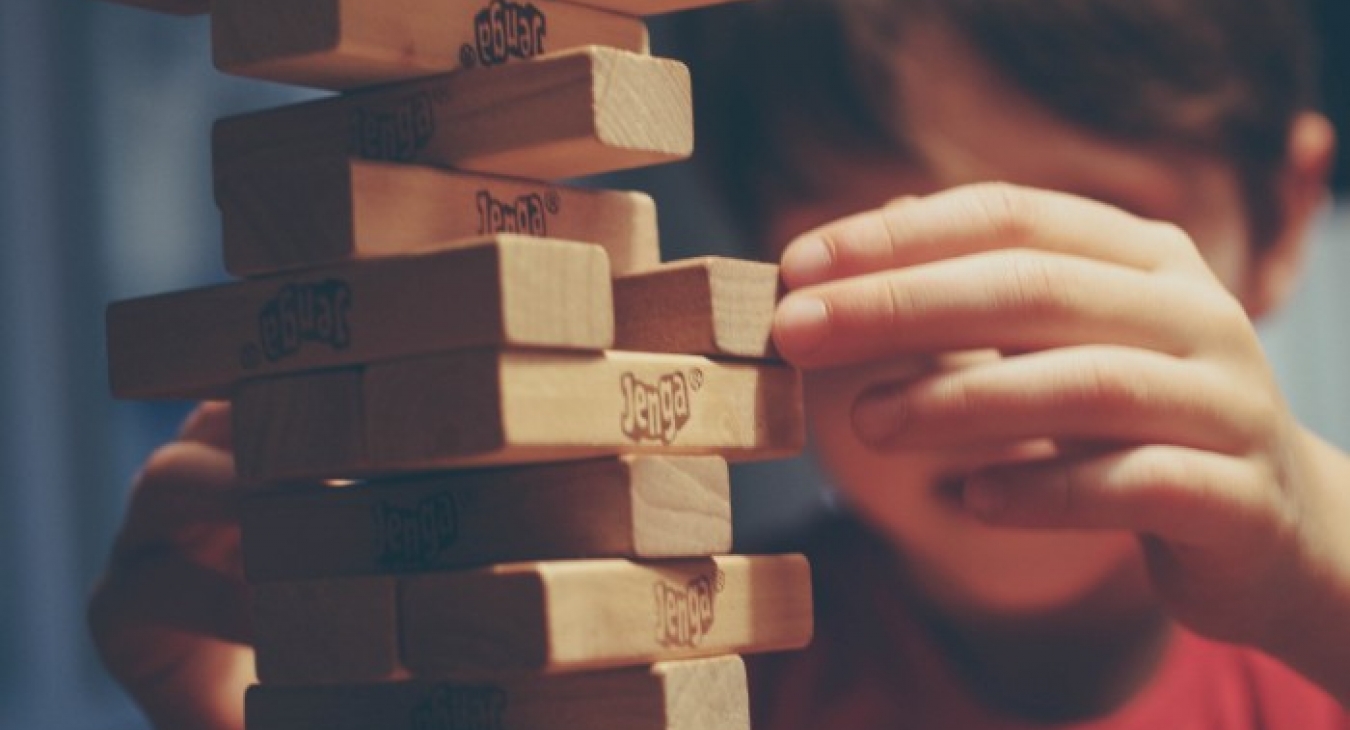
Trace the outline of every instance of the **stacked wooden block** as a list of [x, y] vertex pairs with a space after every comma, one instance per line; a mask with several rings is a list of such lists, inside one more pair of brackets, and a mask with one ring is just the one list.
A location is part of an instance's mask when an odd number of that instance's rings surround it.
[[[238, 471], [251, 490], [243, 520], [244, 569], [253, 587], [259, 685], [247, 697], [249, 730], [647, 729], [732, 730], [749, 726], [743, 653], [800, 648], [812, 632], [809, 570], [802, 556], [732, 556], [727, 459], [771, 458], [795, 453], [804, 438], [799, 376], [774, 358], [768, 332], [779, 283], [772, 265], [712, 258], [660, 264], [653, 202], [640, 194], [565, 187], [554, 180], [681, 159], [693, 145], [688, 75], [680, 63], [649, 57], [643, 14], [700, 4], [686, 1], [328, 0], [215, 0], [210, 4], [215, 60], [227, 72], [341, 91], [328, 99], [221, 120], [214, 130], [215, 181], [228, 269], [243, 282], [117, 303], [108, 314], [111, 379], [118, 397], [231, 399]], [[195, 3], [141, 0], [176, 10], [204, 10]]]

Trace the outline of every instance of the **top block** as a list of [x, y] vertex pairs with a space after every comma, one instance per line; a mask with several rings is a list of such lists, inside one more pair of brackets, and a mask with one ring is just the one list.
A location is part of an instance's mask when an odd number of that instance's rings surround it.
[[213, 135], [215, 177], [229, 176], [235, 167], [282, 154], [332, 155], [429, 165], [533, 179], [555, 180], [675, 161], [690, 156], [694, 141], [689, 71], [680, 63], [611, 49], [592, 47], [471, 73], [458, 73], [224, 119], [216, 122]]
[[[732, 0], [572, 0], [577, 4], [608, 10], [628, 15], [653, 15], [725, 3]], [[209, 0], [108, 0], [116, 3], [161, 12], [183, 15], [196, 15], [208, 13], [213, 5]]]
[[600, 45], [646, 54], [649, 49], [648, 31], [641, 20], [585, 6], [546, 0], [383, 0], [215, 0], [212, 9], [213, 57], [218, 68], [226, 73], [292, 84], [338, 90], [357, 88], [463, 69], [484, 68], [586, 45]]

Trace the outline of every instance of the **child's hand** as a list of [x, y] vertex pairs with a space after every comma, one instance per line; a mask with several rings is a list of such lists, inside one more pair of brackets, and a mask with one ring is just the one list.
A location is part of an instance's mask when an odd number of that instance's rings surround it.
[[[782, 276], [792, 291], [778, 309], [774, 338], [790, 362], [809, 371], [893, 359], [908, 354], [996, 348], [1005, 356], [869, 389], [852, 404], [852, 434], [875, 451], [965, 451], [1049, 442], [1055, 455], [1031, 463], [988, 468], [968, 476], [962, 497], [965, 507], [991, 524], [1021, 528], [1124, 529], [1140, 534], [1155, 587], [1177, 617], [1203, 634], [1264, 646], [1325, 683], [1345, 700], [1350, 667], [1343, 616], [1350, 615], [1350, 520], [1338, 480], [1348, 473], [1344, 457], [1303, 430], [1286, 409], [1243, 305], [1226, 289], [1184, 231], [1074, 196], [998, 185], [980, 185], [907, 200], [830, 225], [793, 241], [782, 258]], [[1338, 656], [1301, 656], [1317, 641], [1333, 644]]]
[[240, 564], [236, 480], [231, 452], [230, 412], [227, 404], [203, 404], [187, 421], [178, 440], [161, 448], [147, 463], [137, 481], [126, 520], [115, 544], [106, 573], [90, 601], [89, 618], [95, 641], [107, 667], [139, 703], [155, 727], [178, 730], [243, 730], [243, 690], [255, 681], [245, 585]]

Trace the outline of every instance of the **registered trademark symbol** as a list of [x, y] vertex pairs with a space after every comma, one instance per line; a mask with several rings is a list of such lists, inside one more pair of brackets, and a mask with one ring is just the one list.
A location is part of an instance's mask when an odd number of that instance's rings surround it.
[[475, 66], [476, 62], [476, 53], [473, 47], [468, 44], [463, 44], [459, 52], [459, 58], [461, 65], [465, 68], [471, 68]]
[[548, 212], [555, 215], [560, 211], [561, 205], [560, 196], [556, 190], [549, 190], [545, 199], [545, 207]]
[[690, 386], [692, 390], [697, 391], [701, 388], [704, 382], [704, 372], [700, 369], [696, 368], [691, 370], [689, 374]]
[[251, 370], [257, 368], [261, 363], [261, 355], [258, 347], [254, 343], [249, 343], [241, 346], [239, 357], [241, 367], [246, 370]]
[[720, 569], [716, 571], [714, 579], [715, 591], [719, 593], [723, 592], [726, 586], [726, 582], [727, 580], [725, 572]]

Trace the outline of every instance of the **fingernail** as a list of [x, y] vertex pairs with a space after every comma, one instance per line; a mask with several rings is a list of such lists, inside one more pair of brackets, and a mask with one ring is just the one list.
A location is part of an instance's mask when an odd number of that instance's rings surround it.
[[1008, 495], [1005, 487], [995, 482], [976, 477], [968, 478], [962, 491], [963, 503], [971, 512], [983, 517], [992, 517], [1003, 511], [1008, 503]]
[[830, 248], [819, 238], [812, 237], [797, 240], [788, 247], [780, 263], [780, 272], [786, 282], [793, 287], [797, 287], [821, 282], [827, 278], [834, 263]]
[[806, 354], [817, 348], [824, 339], [829, 329], [829, 312], [823, 301], [814, 297], [804, 296], [789, 296], [781, 302], [775, 315], [774, 328], [774, 338], [779, 350], [788, 357]]
[[856, 401], [852, 415], [854, 430], [859, 439], [871, 446], [880, 446], [894, 439], [904, 430], [908, 416], [904, 398], [900, 388], [891, 386], [871, 390]]

